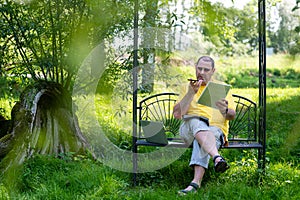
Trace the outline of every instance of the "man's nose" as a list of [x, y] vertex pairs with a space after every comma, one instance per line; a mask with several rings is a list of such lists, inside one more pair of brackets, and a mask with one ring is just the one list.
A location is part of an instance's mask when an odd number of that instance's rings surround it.
[[199, 73], [202, 74], [204, 74], [204, 69], [199, 69]]

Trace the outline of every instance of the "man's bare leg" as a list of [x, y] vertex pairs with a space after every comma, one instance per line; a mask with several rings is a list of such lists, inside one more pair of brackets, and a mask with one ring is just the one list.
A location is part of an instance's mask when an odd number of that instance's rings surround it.
[[[216, 140], [214, 134], [210, 131], [198, 131], [200, 132], [196, 133], [195, 138], [202, 148], [212, 157], [219, 155], [218, 148], [217, 150], [216, 144]], [[194, 165], [194, 177], [192, 181], [200, 186], [205, 172], [205, 168], [201, 166], [197, 165]], [[193, 189], [193, 187], [192, 186], [189, 186], [183, 190], [189, 191]], [[215, 161], [216, 163], [220, 161], [221, 157], [217, 157]]]
[[[197, 165], [194, 165], [194, 177], [192, 181], [194, 183], [198, 184], [200, 188], [201, 185], [201, 182], [203, 178], [205, 172], [205, 168], [201, 166]], [[189, 191], [193, 189], [193, 187], [192, 186], [189, 186], [183, 190]]]
[[[195, 138], [203, 149], [212, 157], [217, 156], [215, 155], [220, 155], [216, 146], [216, 140], [214, 134], [210, 131], [198, 131], [200, 132], [196, 133]], [[221, 158], [219, 157], [217, 158], [216, 159], [216, 164]]]

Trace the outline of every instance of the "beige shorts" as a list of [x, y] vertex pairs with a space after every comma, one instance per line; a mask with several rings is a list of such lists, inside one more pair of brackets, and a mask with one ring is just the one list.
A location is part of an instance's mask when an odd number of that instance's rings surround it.
[[207, 168], [209, 162], [210, 156], [207, 152], [203, 150], [196, 140], [194, 138], [195, 134], [196, 134], [200, 131], [210, 131], [214, 134], [216, 141], [216, 147], [219, 149], [224, 139], [224, 135], [222, 131], [217, 127], [213, 126], [209, 126], [204, 122], [196, 118], [190, 118], [192, 119], [184, 120], [180, 127], [180, 135], [184, 140], [189, 145], [193, 143], [193, 148], [192, 155], [190, 163], [190, 165], [199, 165], [204, 167]]

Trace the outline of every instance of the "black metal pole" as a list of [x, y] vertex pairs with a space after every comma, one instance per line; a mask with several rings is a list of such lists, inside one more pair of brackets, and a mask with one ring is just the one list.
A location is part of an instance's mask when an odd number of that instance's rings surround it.
[[137, 102], [138, 82], [138, 68], [137, 70], [138, 64], [138, 11], [139, 9], [138, 0], [135, 0], [134, 5], [134, 41], [133, 60], [133, 67], [132, 71], [133, 81], [133, 105], [133, 112], [132, 110], [133, 116], [132, 124], [133, 138], [132, 137], [133, 142], [133, 183], [135, 187], [136, 185], [137, 171], [137, 148], [136, 144], [137, 138]]
[[263, 148], [259, 150], [260, 159], [259, 162], [259, 168], [263, 169], [264, 170], [265, 168], [266, 160], [265, 156], [266, 152], [266, 27], [265, 6], [265, 0], [259, 0], [258, 6], [259, 20], [259, 128], [260, 136], [259, 141], [262, 145], [263, 143]]

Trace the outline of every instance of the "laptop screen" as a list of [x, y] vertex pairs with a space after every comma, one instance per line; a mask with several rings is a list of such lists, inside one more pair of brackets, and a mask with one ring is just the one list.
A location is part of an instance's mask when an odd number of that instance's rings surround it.
[[167, 145], [168, 144], [167, 135], [166, 137], [164, 126], [162, 122], [152, 121], [142, 120], [140, 121], [142, 128], [146, 141], [149, 142], [154, 143]]

